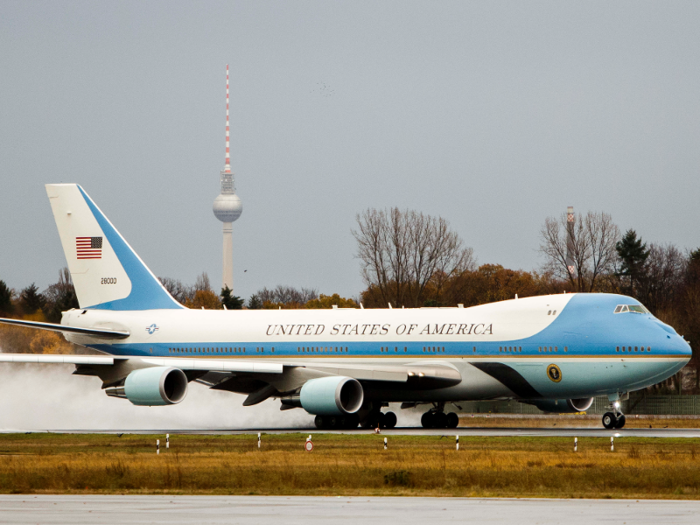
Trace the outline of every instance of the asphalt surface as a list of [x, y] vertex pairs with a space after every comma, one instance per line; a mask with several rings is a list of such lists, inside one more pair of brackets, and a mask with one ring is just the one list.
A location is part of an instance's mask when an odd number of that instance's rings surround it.
[[[603, 428], [519, 428], [463, 427], [455, 429], [406, 428], [385, 429], [381, 431], [381, 435], [444, 435], [508, 437], [518, 436], [533, 437], [612, 437], [675, 438], [700, 438], [700, 429], [654, 428], [607, 430]], [[319, 430], [314, 427], [281, 429], [271, 428], [228, 429], [223, 428], [201, 429], [56, 429], [37, 430], [13, 429], [0, 430], [0, 433], [47, 433], [90, 434], [174, 434], [213, 435], [236, 434], [255, 434], [259, 432], [270, 434], [301, 433], [372, 434], [373, 430], [358, 429], [349, 431], [333, 430]]]
[[27, 524], [163, 524], [172, 525], [196, 523], [201, 524], [240, 524], [303, 525], [329, 523], [423, 524], [428, 523], [496, 523], [588, 525], [592, 523], [616, 524], [657, 525], [661, 523], [697, 524], [700, 513], [700, 502], [659, 500], [588, 500], [524, 499], [353, 497], [224, 496], [104, 496], [0, 495], [0, 523]]

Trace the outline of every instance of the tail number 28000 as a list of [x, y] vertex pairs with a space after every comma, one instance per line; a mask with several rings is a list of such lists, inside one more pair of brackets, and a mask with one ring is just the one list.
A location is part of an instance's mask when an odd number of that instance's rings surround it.
[[117, 284], [117, 278], [115, 277], [102, 277], [101, 280], [101, 284], [104, 285]]

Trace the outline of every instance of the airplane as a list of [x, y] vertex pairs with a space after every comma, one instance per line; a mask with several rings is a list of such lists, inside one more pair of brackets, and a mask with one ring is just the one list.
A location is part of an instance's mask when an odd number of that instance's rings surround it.
[[601, 421], [607, 429], [621, 428], [626, 424], [620, 401], [632, 391], [649, 387], [677, 373], [691, 358], [691, 346], [670, 326], [657, 319], [637, 300], [623, 295], [574, 293], [520, 298], [471, 307], [366, 309], [338, 308], [323, 310], [191, 310], [176, 302], [84, 190], [78, 184], [48, 184], [46, 188], [80, 307], [63, 312], [60, 324], [1, 318], [2, 323], [61, 332], [68, 341], [100, 353], [89, 355], [0, 354], [0, 362], [75, 364], [74, 374], [100, 377], [106, 395], [129, 400], [133, 405], [164, 406], [182, 402], [192, 381], [220, 390], [247, 395], [243, 406], [252, 406], [272, 397], [279, 400], [281, 410], [300, 408], [314, 416], [317, 428], [393, 428], [398, 421], [395, 412], [381, 411], [391, 403], [401, 403], [401, 409], [427, 405], [420, 424], [427, 428], [455, 428], [460, 420], [455, 412], [444, 413], [446, 404], [469, 400], [514, 399], [553, 413], [575, 413], [588, 411], [595, 396], [607, 396], [611, 404]]

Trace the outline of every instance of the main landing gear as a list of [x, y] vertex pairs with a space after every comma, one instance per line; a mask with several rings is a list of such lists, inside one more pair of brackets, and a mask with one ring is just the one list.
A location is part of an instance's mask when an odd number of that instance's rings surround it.
[[339, 430], [344, 429], [352, 429], [357, 428], [359, 421], [359, 417], [355, 414], [352, 414], [344, 416], [327, 416], [317, 415], [315, 418], [315, 425], [318, 429], [325, 430], [331, 430], [335, 429]]
[[456, 413], [452, 412], [445, 414], [444, 409], [444, 403], [440, 403], [430, 410], [422, 415], [421, 422], [423, 428], [457, 428], [459, 422], [459, 418]]
[[602, 420], [603, 425], [607, 429], [620, 429], [624, 427], [626, 420], [625, 415], [620, 411], [621, 404], [619, 400], [615, 400], [612, 404], [613, 412], [607, 412], [603, 415]]
[[391, 429], [395, 427], [397, 423], [397, 417], [395, 413], [391, 411], [384, 413], [377, 409], [372, 409], [367, 415], [365, 419], [361, 423], [362, 428], [380, 428]]

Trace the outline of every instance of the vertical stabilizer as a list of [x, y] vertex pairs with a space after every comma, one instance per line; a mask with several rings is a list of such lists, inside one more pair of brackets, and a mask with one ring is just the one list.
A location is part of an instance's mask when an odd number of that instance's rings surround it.
[[81, 187], [76, 184], [51, 184], [46, 187], [77, 297], [81, 308], [121, 310], [138, 310], [183, 308], [166, 290]]

